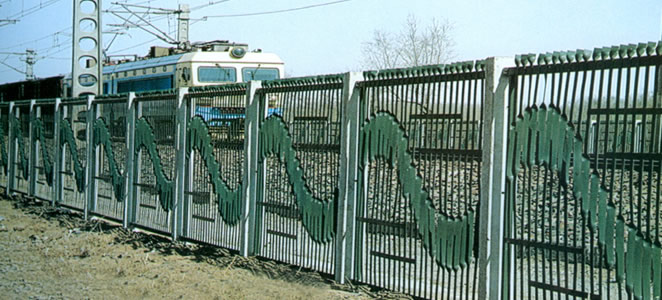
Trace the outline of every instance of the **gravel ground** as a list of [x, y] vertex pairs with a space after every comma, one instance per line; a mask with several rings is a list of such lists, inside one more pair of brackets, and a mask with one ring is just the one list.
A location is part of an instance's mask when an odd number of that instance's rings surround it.
[[384, 298], [403, 298], [403, 296], [382, 291], [375, 291], [363, 286], [338, 285], [314, 272], [308, 272], [272, 262], [233, 255], [222, 249], [174, 242], [153, 235], [131, 232], [98, 220], [85, 221], [67, 211], [20, 200], [0, 199], [0, 251], [4, 254], [0, 258], [0, 294], [6, 299], [139, 299], [170, 299], [175, 298], [198, 299], [362, 299], [375, 297]]

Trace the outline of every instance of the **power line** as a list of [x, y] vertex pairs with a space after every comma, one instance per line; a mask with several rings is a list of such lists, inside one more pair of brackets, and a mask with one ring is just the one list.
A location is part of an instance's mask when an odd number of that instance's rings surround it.
[[24, 74], [25, 74], [25, 72], [8, 64], [3, 61], [0, 61], [0, 65], [1, 64], [19, 73]]
[[115, 50], [115, 52], [119, 52], [131, 49], [147, 44], [155, 41], [159, 39], [157, 38], [153, 38], [155, 39], [150, 40], [125, 48], [119, 50]]
[[[160, 38], [154, 38], [154, 39], [139, 43], [132, 46], [127, 47], [122, 49], [116, 50], [113, 52], [120, 52], [128, 50], [144, 45], [155, 41], [159, 39]], [[197, 20], [190, 23], [193, 25], [201, 20]]]
[[189, 9], [192, 11], [203, 8], [218, 4], [231, 1], [232, 0], [221, 0], [219, 1], [210, 1], [209, 3], [201, 5], [191, 8]]
[[64, 34], [64, 33], [72, 28], [71, 26], [68, 27], [63, 29], [47, 35], [41, 37], [36, 39], [20, 43], [12, 46], [4, 47], [0, 48], [0, 50], [15, 48], [23, 46], [32, 43], [46, 39], [60, 34]]
[[235, 14], [220, 15], [206, 16], [202, 19], [211, 18], [216, 18], [239, 17], [254, 16], [261, 15], [274, 14], [283, 13], [314, 8], [318, 7], [331, 5], [350, 1], [352, 0], [341, 0], [339, 1], [335, 1], [317, 4], [299, 7], [279, 10], [260, 12], [253, 13]]
[[16, 18], [16, 19], [24, 17], [29, 15], [40, 10], [60, 1], [61, 0], [49, 0], [38, 5], [31, 7], [9, 17], [12, 18]]

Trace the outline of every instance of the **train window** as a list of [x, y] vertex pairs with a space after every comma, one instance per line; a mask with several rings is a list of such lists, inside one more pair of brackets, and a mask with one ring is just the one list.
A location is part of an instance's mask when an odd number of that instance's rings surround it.
[[201, 82], [236, 82], [236, 69], [228, 67], [198, 67], [198, 80]]
[[127, 71], [124, 71], [123, 73], [123, 77], [127, 77]]
[[273, 80], [279, 78], [279, 70], [274, 68], [256, 68], [242, 68], [242, 77], [244, 82], [247, 82], [251, 80]]
[[137, 72], [136, 70], [133, 70], [133, 74], [134, 76], [138, 73]]
[[142, 70], [142, 73], [143, 75], [147, 73], [147, 69], [146, 68]]
[[117, 87], [117, 93], [121, 93], [133, 91], [135, 92], [148, 91], [161, 90], [168, 89], [172, 88], [172, 76], [164, 76], [160, 77], [141, 79], [136, 79], [138, 80], [131, 79], [118, 82]]
[[157, 71], [156, 72], [156, 67], [153, 67], [152, 69], [152, 73], [156, 73]]
[[164, 71], [162, 72], [166, 72], [167, 70], [167, 66], [163, 66], [162, 70]]

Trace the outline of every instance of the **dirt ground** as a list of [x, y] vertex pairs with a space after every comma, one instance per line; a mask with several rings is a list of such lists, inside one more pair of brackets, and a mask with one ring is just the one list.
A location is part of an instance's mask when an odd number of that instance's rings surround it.
[[308, 272], [277, 263], [233, 255], [222, 249], [182, 243], [173, 243], [166, 239], [148, 234], [131, 232], [98, 220], [85, 221], [79, 216], [66, 211], [27, 201], [0, 199], [0, 294], [2, 299], [344, 299], [401, 298], [396, 295], [372, 291], [366, 287], [346, 285], [340, 286], [314, 272]]

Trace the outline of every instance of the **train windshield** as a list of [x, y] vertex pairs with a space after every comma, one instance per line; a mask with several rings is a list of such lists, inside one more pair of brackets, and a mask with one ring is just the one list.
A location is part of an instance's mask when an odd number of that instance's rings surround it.
[[242, 73], [243, 81], [246, 82], [253, 80], [272, 80], [280, 78], [279, 75], [279, 70], [274, 68], [243, 68]]
[[203, 82], [236, 82], [236, 72], [235, 68], [223, 67], [198, 67], [198, 81]]

